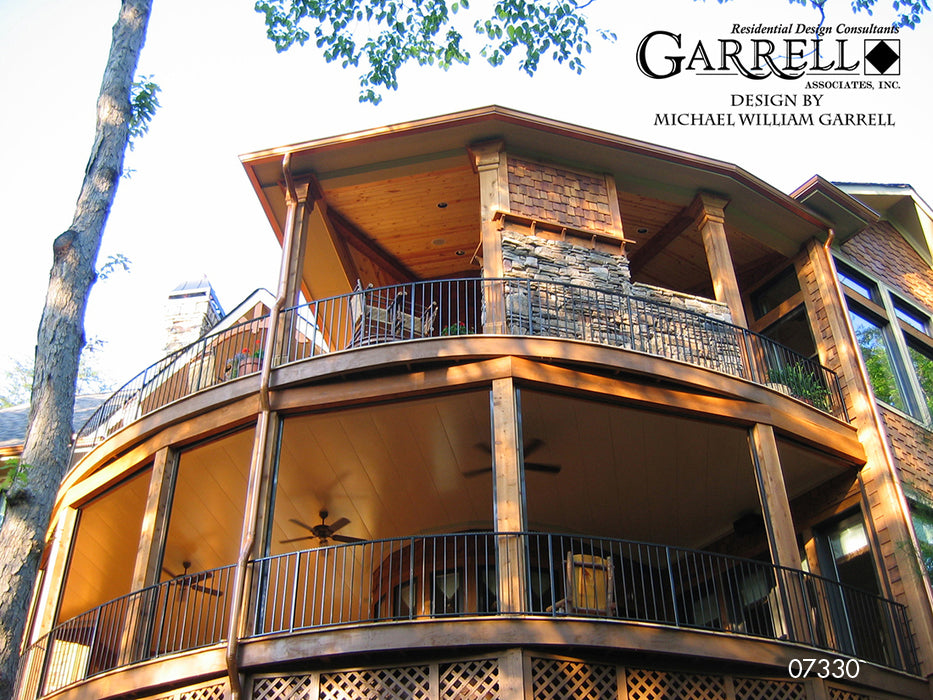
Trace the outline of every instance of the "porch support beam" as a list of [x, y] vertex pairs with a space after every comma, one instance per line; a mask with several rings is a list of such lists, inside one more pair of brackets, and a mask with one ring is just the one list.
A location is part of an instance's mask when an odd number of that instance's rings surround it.
[[296, 183], [293, 196], [290, 188], [286, 187], [286, 217], [283, 244], [282, 272], [286, 281], [286, 294], [285, 307], [297, 306], [299, 294], [302, 288], [302, 275], [305, 250], [307, 246], [308, 222], [310, 214], [314, 207], [310, 182]]
[[[512, 377], [492, 381], [491, 398], [492, 445], [495, 531], [509, 533], [524, 532], [526, 528], [525, 495], [520, 433], [518, 397]], [[499, 579], [499, 612], [523, 612], [526, 598], [524, 540], [519, 536], [506, 535], [499, 538], [498, 547]]]
[[166, 446], [156, 452], [150, 479], [147, 502], [142, 525], [142, 534], [137, 551], [131, 590], [135, 591], [158, 582], [160, 578], [160, 569], [163, 544], [167, 530], [169, 510], [178, 463], [178, 452]]
[[41, 569], [42, 581], [40, 597], [35, 603], [34, 610], [43, 611], [42, 617], [32, 623], [32, 629], [29, 635], [29, 644], [33, 644], [54, 626], [59, 606], [49, 602], [60, 600], [78, 520], [78, 509], [73, 507], [66, 507], [61, 510], [58, 516], [51, 542], [46, 545], [51, 547], [44, 574]]
[[747, 328], [747, 321], [735, 272], [724, 225], [725, 218], [724, 210], [729, 200], [705, 193], [698, 193], [690, 207], [690, 211], [704, 244], [716, 299], [727, 304], [730, 310], [734, 324]]
[[792, 517], [774, 431], [771, 425], [756, 423], [749, 430], [749, 442], [763, 515], [773, 564], [789, 568], [800, 569], [800, 560]]
[[[178, 451], [166, 447], [157, 451], [151, 472], [147, 501], [142, 524], [140, 541], [138, 546], [132, 583], [130, 590], [135, 592], [158, 583], [161, 577], [161, 566], [164, 543], [168, 527], [170, 507], [178, 465]], [[120, 642], [120, 654], [122, 659], [130, 663], [140, 659], [148, 648], [151, 630], [147, 628], [146, 621], [153, 619], [151, 608], [157, 604], [158, 596], [144, 595], [131, 598], [126, 608], [126, 621]]]
[[[509, 212], [508, 177], [504, 143], [500, 140], [472, 144], [468, 149], [474, 168], [478, 175], [480, 190], [481, 218], [480, 243], [483, 277], [487, 280], [501, 279], [504, 275], [501, 229], [495, 219], [497, 212]], [[486, 318], [483, 331], [486, 335], [503, 333], [505, 315], [503, 290], [486, 282], [484, 291], [486, 306]]]
[[749, 428], [749, 442], [763, 516], [772, 562], [783, 569], [776, 572], [778, 590], [781, 594], [782, 618], [788, 639], [806, 643], [812, 642], [811, 629], [801, 577], [793, 572], [801, 570], [801, 560], [796, 541], [795, 530], [775, 436], [772, 426], [758, 423]]

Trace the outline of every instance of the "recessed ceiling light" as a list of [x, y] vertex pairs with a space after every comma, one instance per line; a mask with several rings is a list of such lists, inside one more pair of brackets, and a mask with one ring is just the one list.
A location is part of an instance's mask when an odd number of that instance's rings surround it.
[[437, 203], [437, 207], [440, 209], [444, 209], [447, 208], [448, 204], [447, 202], [442, 201]]
[[637, 233], [642, 234], [648, 233], [648, 229], [644, 227], [642, 227], [637, 229]]
[[437, 238], [432, 241], [432, 245], [436, 247], [438, 247], [442, 246], [446, 244], [446, 239], [442, 238]]
[[464, 250], [460, 249], [462, 250], [458, 250], [454, 253], [458, 256], [462, 256], [465, 255], [465, 250]]

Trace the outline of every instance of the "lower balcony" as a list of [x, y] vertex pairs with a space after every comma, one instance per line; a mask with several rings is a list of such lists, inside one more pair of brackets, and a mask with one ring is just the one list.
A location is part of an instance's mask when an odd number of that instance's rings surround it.
[[[246, 570], [246, 597], [238, 626], [245, 641], [285, 637], [322, 630], [383, 629], [390, 625], [468, 623], [484, 619], [541, 619], [555, 626], [593, 622], [687, 630], [799, 645], [850, 657], [866, 663], [914, 674], [919, 670], [903, 605], [806, 572], [778, 567], [766, 562], [641, 542], [560, 534], [476, 532], [362, 541], [327, 546], [250, 561]], [[23, 653], [16, 698], [37, 698], [111, 670], [225, 642], [233, 612], [234, 566], [186, 574], [110, 602], [60, 624]]]

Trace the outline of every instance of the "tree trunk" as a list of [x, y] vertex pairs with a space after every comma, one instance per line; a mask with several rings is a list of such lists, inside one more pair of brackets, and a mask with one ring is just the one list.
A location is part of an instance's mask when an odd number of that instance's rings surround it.
[[95, 279], [96, 261], [105, 225], [121, 178], [131, 119], [131, 90], [138, 60], [145, 38], [152, 0], [123, 0], [116, 24], [98, 101], [95, 138], [70, 228], [54, 240], [52, 266], [44, 310], [39, 324], [29, 422], [22, 462], [28, 466], [28, 483], [10, 490], [6, 517], [0, 532], [0, 698], [11, 697], [29, 605], [57, 491], [69, 465], [73, 413], [79, 356], [84, 343], [84, 319], [89, 291]]

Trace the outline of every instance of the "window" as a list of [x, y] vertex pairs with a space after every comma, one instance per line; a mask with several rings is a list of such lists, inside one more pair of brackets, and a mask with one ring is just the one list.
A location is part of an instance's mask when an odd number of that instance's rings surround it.
[[895, 316], [908, 325], [924, 334], [928, 334], [929, 321], [929, 317], [906, 302], [896, 297], [892, 298]]
[[751, 294], [750, 298], [755, 318], [760, 319], [771, 311], [775, 309], [801, 291], [794, 266], [790, 266]]
[[837, 270], [841, 283], [847, 288], [868, 299], [873, 299], [873, 295], [874, 285], [861, 275], [841, 265], [837, 265]]
[[908, 343], [908, 354], [913, 368], [920, 386], [922, 397], [929, 412], [933, 417], [933, 351], [927, 348], [912, 343]]
[[927, 575], [933, 575], [933, 508], [911, 501], [910, 506], [912, 519], [922, 561]]
[[891, 357], [892, 354], [884, 326], [873, 321], [858, 312], [850, 310], [850, 316], [855, 332], [856, 339], [868, 372], [870, 382], [876, 398], [901, 410], [907, 410], [901, 391], [898, 385], [897, 377]]
[[857, 342], [867, 369], [870, 383], [878, 400], [907, 414], [928, 425], [933, 424], [933, 339], [930, 335], [931, 316], [917, 304], [907, 300], [901, 293], [888, 288], [841, 261], [837, 261], [837, 269], [846, 299]]

